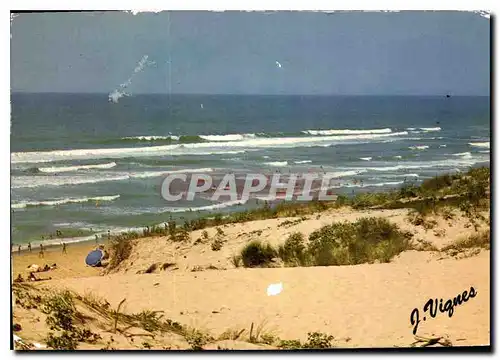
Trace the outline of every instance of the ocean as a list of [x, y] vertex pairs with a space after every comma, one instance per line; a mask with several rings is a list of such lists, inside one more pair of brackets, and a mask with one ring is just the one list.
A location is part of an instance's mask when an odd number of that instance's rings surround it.
[[213, 201], [200, 197], [192, 201], [167, 202], [160, 194], [161, 184], [166, 174], [173, 172], [211, 173], [217, 176], [230, 172], [241, 175], [251, 172], [274, 173], [334, 172], [337, 177], [331, 184], [337, 193], [350, 195], [365, 191], [379, 191], [421, 181], [439, 174], [466, 170], [472, 166], [488, 165], [490, 160], [490, 97], [354, 96], [145, 95], [126, 96], [117, 103], [108, 102], [108, 94], [39, 94], [13, 93], [11, 99], [11, 190], [12, 238], [14, 243], [60, 242], [55, 233], [59, 230], [66, 242], [93, 239], [95, 234], [114, 233], [165, 222], [171, 219], [181, 220], [216, 213], [225, 213], [260, 206], [253, 198], [243, 204], [228, 200]]

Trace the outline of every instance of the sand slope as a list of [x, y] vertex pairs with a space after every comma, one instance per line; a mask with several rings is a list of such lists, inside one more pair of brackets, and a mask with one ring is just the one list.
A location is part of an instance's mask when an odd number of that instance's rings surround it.
[[[296, 218], [272, 219], [222, 226], [224, 243], [220, 251], [212, 251], [210, 244], [216, 233], [216, 228], [208, 228], [209, 240], [194, 245], [203, 231], [192, 231], [190, 243], [173, 243], [165, 237], [138, 239], [130, 257], [112, 273], [104, 275], [104, 269], [84, 267], [85, 254], [96, 244], [85, 244], [69, 247], [67, 256], [53, 251], [42, 261], [37, 261], [37, 254], [13, 256], [14, 274], [25, 273], [29, 263], [57, 263], [61, 265], [57, 270], [40, 274], [41, 278], [51, 276], [53, 280], [41, 282], [35, 285], [57, 289], [69, 288], [80, 294], [91, 292], [106, 299], [114, 309], [122, 299], [126, 299], [124, 312], [135, 313], [145, 310], [163, 310], [166, 317], [185, 325], [205, 330], [215, 337], [230, 329], [249, 329], [252, 323], [257, 327], [264, 324], [264, 332], [273, 333], [283, 339], [306, 339], [308, 332], [318, 331], [334, 335], [336, 347], [380, 347], [409, 346], [414, 340], [409, 316], [414, 308], [419, 308], [421, 321], [417, 334], [446, 336], [455, 345], [488, 345], [490, 341], [490, 251], [483, 250], [477, 255], [459, 259], [436, 251], [405, 251], [387, 264], [365, 264], [353, 266], [291, 268], [235, 269], [230, 260], [249, 240], [259, 239], [275, 245], [283, 242], [290, 233], [299, 231], [307, 235], [317, 229], [334, 221], [352, 221], [365, 216], [382, 216], [414, 234], [414, 241], [426, 240], [438, 249], [474, 232], [474, 228], [467, 225], [467, 220], [459, 216], [452, 220], [438, 219], [438, 226], [430, 231], [409, 223], [406, 209], [357, 211], [350, 209], [338, 209], [308, 216], [300, 221]], [[436, 319], [423, 312], [423, 306], [431, 298], [451, 299], [472, 287], [476, 290], [478, 296], [455, 308], [452, 317], [438, 311]], [[18, 320], [29, 321], [33, 330], [28, 333], [30, 340], [42, 341], [46, 335], [43, 324], [30, 319], [29, 313], [14, 308]], [[166, 262], [176, 263], [163, 271], [157, 270], [151, 274], [140, 274], [153, 263], [161, 265]], [[282, 282], [284, 289], [278, 296], [267, 296], [266, 292], [268, 285]], [[241, 344], [237, 341], [221, 347], [263, 348], [246, 343]], [[215, 344], [207, 344], [208, 348], [216, 348]], [[210, 265], [218, 269], [207, 270]]]
[[[422, 309], [428, 298], [452, 298], [473, 286], [478, 295], [456, 308], [451, 318], [440, 312], [433, 320], [427, 314], [427, 321], [420, 323], [418, 334], [428, 334], [447, 335], [455, 345], [489, 344], [490, 328], [489, 251], [485, 251], [478, 256], [460, 260], [449, 259], [438, 261], [409, 264], [382, 264], [330, 267], [258, 269], [236, 269], [224, 271], [187, 272], [137, 275], [118, 275], [94, 278], [69, 279], [51, 282], [51, 286], [70, 288], [78, 292], [91, 291], [104, 297], [114, 306], [126, 297], [126, 311], [137, 312], [146, 309], [164, 310], [167, 317], [183, 323], [206, 329], [215, 334], [219, 334], [231, 327], [248, 328], [252, 322], [258, 324], [265, 321], [269, 330], [275, 329], [280, 337], [288, 339], [295, 338], [304, 339], [307, 331], [320, 331], [329, 333], [340, 339], [351, 338], [348, 342], [341, 340], [339, 346], [370, 347], [408, 346], [413, 340], [410, 312], [416, 307]], [[283, 292], [276, 296], [266, 296], [268, 284], [282, 282], [284, 286]]]

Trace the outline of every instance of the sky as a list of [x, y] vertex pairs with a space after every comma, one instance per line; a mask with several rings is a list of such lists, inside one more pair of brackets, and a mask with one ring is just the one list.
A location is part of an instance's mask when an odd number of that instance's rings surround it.
[[[231, 94], [378, 95], [489, 95], [490, 81], [490, 20], [470, 12], [330, 12], [278, 12], [170, 12], [133, 14], [121, 12], [43, 13], [17, 14], [11, 22], [11, 90], [17, 92], [78, 92], [109, 93], [131, 78], [127, 93]], [[145, 54], [154, 63], [134, 74], [134, 69]]]

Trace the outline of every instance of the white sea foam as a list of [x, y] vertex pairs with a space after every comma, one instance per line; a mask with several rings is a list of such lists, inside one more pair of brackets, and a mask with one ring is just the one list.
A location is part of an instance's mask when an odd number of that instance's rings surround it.
[[309, 160], [303, 160], [301, 161], [294, 161], [295, 164], [301, 164], [310, 163], [313, 161]]
[[175, 173], [201, 173], [212, 172], [213, 168], [199, 168], [197, 169], [185, 169], [175, 170], [155, 171], [120, 173], [111, 173], [88, 176], [71, 176], [67, 175], [61, 176], [16, 176], [12, 177], [12, 188], [31, 188], [45, 186], [59, 186], [89, 184], [114, 181], [121, 181], [135, 179], [158, 177]]
[[393, 157], [397, 159], [402, 159], [402, 156], [398, 155], [397, 155]]
[[277, 161], [275, 162], [265, 162], [264, 164], [269, 166], [282, 167], [289, 165], [287, 161], [283, 161], [281, 162]]
[[59, 150], [40, 152], [16, 152], [11, 154], [11, 163], [36, 163], [42, 161], [51, 161], [85, 159], [114, 158], [150, 156], [175, 155], [226, 154], [230, 151], [248, 149], [277, 148], [287, 148], [321, 146], [328, 146], [346, 141], [373, 140], [382, 139], [389, 136], [396, 136], [407, 135], [407, 132], [397, 132], [399, 133], [379, 134], [370, 134], [327, 136], [301, 137], [267, 138], [254, 138], [237, 141], [228, 141], [182, 144], [176, 144], [157, 146], [125, 148], [76, 149], [74, 150]]
[[58, 186], [73, 185], [90, 184], [111, 181], [117, 181], [130, 179], [127, 175], [102, 175], [98, 177], [94, 176], [73, 176], [65, 175], [63, 176], [13, 176], [11, 179], [11, 186], [13, 189], [22, 188], [30, 188], [46, 186]]
[[371, 161], [372, 159], [372, 157], [362, 157], [359, 159], [366, 161]]
[[210, 141], [218, 142], [227, 141], [241, 141], [247, 139], [251, 139], [256, 137], [256, 135], [252, 133], [247, 133], [249, 134], [236, 134], [214, 135], [199, 135], [199, 137], [205, 140]]
[[415, 128], [410, 127], [410, 128], [405, 129], [411, 131], [413, 131], [417, 129]]
[[80, 170], [93, 169], [108, 169], [112, 168], [116, 166], [116, 162], [109, 162], [111, 163], [101, 164], [81, 165], [53, 167], [40, 167], [39, 170], [41, 172], [48, 173], [52, 173], [67, 172]]
[[198, 211], [202, 211], [215, 210], [233, 206], [245, 204], [248, 200], [234, 200], [216, 204], [197, 207], [170, 207], [162, 209], [162, 212], [181, 212]]
[[425, 145], [421, 145], [417, 146], [410, 146], [409, 149], [414, 150], [425, 150], [429, 148], [429, 146]]
[[386, 172], [395, 171], [409, 169], [420, 169], [440, 167], [440, 168], [461, 167], [468, 167], [475, 164], [489, 161], [486, 156], [477, 156], [479, 157], [465, 158], [456, 158], [441, 160], [427, 161], [415, 162], [399, 163], [398, 165], [382, 167], [375, 167], [365, 168], [369, 171]]
[[420, 130], [427, 132], [440, 131], [441, 129], [441, 127], [433, 127], [431, 128], [420, 128]]
[[51, 200], [39, 201], [23, 202], [15, 203], [11, 204], [11, 208], [15, 209], [38, 206], [54, 206], [73, 203], [83, 203], [91, 201], [93, 202], [106, 201], [112, 201], [118, 199], [121, 195], [113, 195], [111, 196], [90, 197], [74, 198], [67, 198]]
[[336, 172], [328, 172], [329, 175], [333, 178], [338, 178], [358, 175], [365, 172], [367, 171], [364, 169], [359, 169], [357, 170], [351, 170]]
[[488, 148], [490, 148], [490, 142], [475, 142], [471, 143], [469, 143], [467, 144], [473, 147]]
[[131, 178], [142, 178], [159, 177], [165, 175], [177, 173], [200, 173], [213, 172], [213, 168], [200, 168], [198, 169], [186, 169], [178, 170], [156, 171], [148, 172], [130, 173], [129, 176]]
[[446, 144], [443, 144], [439, 145], [439, 147], [447, 147], [447, 145]]
[[465, 152], [461, 153], [456, 153], [451, 155], [458, 156], [459, 156], [465, 159], [470, 159], [472, 158], [472, 154], [469, 152]]
[[368, 183], [363, 182], [363, 183], [358, 182], [357, 184], [351, 183], [341, 183], [333, 184], [329, 187], [330, 189], [349, 188], [359, 188], [374, 187], [393, 186], [400, 185], [404, 183], [404, 181], [394, 181], [390, 182]]
[[180, 137], [175, 135], [170, 135], [166, 136], [137, 136], [123, 137], [122, 140], [138, 140], [145, 141], [164, 140], [175, 140], [175, 141], [179, 140]]
[[399, 174], [389, 175], [392, 177], [420, 177], [419, 174], [413, 173], [407, 173], [405, 174]]
[[312, 135], [342, 135], [365, 134], [385, 134], [393, 132], [390, 128], [385, 128], [383, 129], [369, 129], [365, 130], [351, 129], [342, 129], [320, 130], [305, 130], [301, 133]]

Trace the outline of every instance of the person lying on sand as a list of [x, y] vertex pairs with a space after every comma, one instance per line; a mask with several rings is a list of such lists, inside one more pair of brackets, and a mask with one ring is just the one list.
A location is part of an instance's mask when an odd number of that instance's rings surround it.
[[50, 277], [46, 279], [37, 278], [32, 271], [31, 273], [30, 271], [29, 278], [28, 276], [29, 281], [36, 281], [36, 282], [38, 281], [51, 280], [51, 277]]
[[33, 272], [30, 272], [29, 275], [28, 279], [30, 280], [28, 281], [40, 281], [40, 279], [36, 278], [36, 277]]
[[36, 264], [32, 264], [27, 267], [27, 269], [31, 272], [39, 272], [40, 270], [40, 266]]
[[44, 267], [42, 268], [44, 269], [39, 269], [38, 272], [44, 272], [52, 270], [54, 270], [58, 267], [57, 266], [54, 262], [54, 264], [50, 266], [47, 264], [46, 263]]

